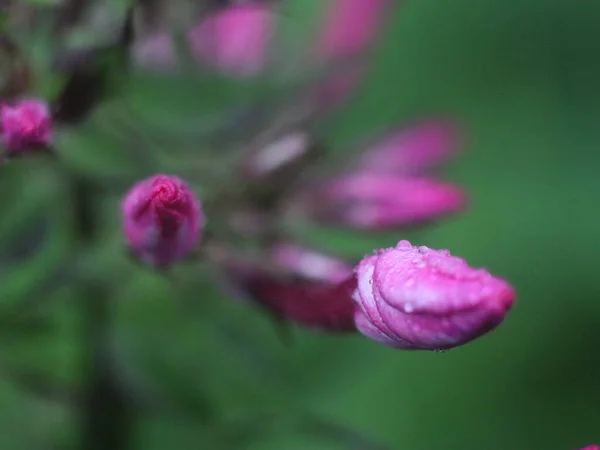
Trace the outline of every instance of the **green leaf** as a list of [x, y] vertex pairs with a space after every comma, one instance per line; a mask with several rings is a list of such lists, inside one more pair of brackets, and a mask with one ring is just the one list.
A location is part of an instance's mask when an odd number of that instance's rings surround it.
[[[14, 164], [5, 168], [6, 172], [0, 184], [0, 195], [6, 199], [4, 213], [0, 219], [0, 245], [4, 248], [0, 255], [0, 317], [20, 309], [25, 300], [33, 302], [42, 290], [47, 292], [54, 283], [56, 275], [60, 270], [69, 247], [68, 229], [61, 214], [63, 210], [59, 200], [53, 198], [57, 194], [56, 181], [44, 166]], [[6, 195], [5, 189], [19, 189], [20, 196]]]
[[195, 73], [173, 74], [153, 74], [140, 72], [133, 75], [127, 90], [127, 100], [135, 114], [142, 120], [161, 128], [174, 130], [204, 132], [210, 131], [222, 126], [235, 111], [257, 101], [274, 97], [279, 93], [263, 81], [243, 81]]
[[292, 413], [289, 417], [281, 414], [259, 414], [250, 417], [221, 422], [215, 427], [217, 436], [219, 436], [220, 448], [233, 450], [238, 448], [261, 449], [271, 449], [284, 448], [288, 449], [341, 450], [388, 450], [388, 447], [368, 437], [361, 433], [343, 425], [323, 419], [315, 415], [302, 413], [298, 414]]
[[61, 130], [55, 138], [55, 148], [62, 161], [77, 171], [97, 179], [135, 179], [148, 172], [152, 164], [151, 154], [145, 152], [140, 143], [131, 138], [119, 125], [117, 112], [110, 108], [105, 108], [98, 112], [89, 121], [75, 129]]
[[60, 430], [69, 425], [69, 418], [68, 411], [62, 405], [37, 399], [0, 377], [0, 402], [4, 405], [11, 405], [0, 410], [0, 422], [2, 426], [2, 433], [0, 433], [0, 448], [15, 450], [47, 449], [52, 448], [53, 439]]
[[41, 7], [49, 7], [61, 5], [65, 1], [63, 0], [24, 0], [24, 3], [26, 3], [32, 6]]

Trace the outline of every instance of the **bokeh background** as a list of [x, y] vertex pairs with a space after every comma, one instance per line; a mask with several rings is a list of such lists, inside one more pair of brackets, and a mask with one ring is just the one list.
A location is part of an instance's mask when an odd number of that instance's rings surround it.
[[[294, 328], [291, 342], [282, 341], [270, 320], [259, 311], [229, 298], [217, 289], [210, 269], [184, 268], [177, 275], [187, 282], [175, 283], [132, 265], [124, 258], [118, 228], [118, 187], [113, 198], [99, 199], [96, 207], [105, 221], [107, 238], [90, 256], [78, 257], [76, 265], [114, 279], [110, 300], [115, 318], [110, 329], [111, 363], [132, 391], [157, 394], [137, 413], [133, 449], [299, 449], [378, 448], [357, 438], [362, 435], [392, 449], [432, 450], [574, 449], [600, 440], [600, 293], [598, 228], [600, 220], [600, 1], [522, 0], [514, 3], [485, 0], [400, 0], [376, 50], [368, 76], [358, 95], [320, 131], [330, 146], [341, 149], [373, 131], [441, 114], [456, 117], [467, 131], [468, 142], [460, 157], [445, 169], [445, 176], [468, 189], [472, 201], [467, 212], [416, 231], [368, 235], [313, 228], [300, 230], [305, 240], [353, 257], [406, 238], [417, 244], [446, 249], [513, 282], [519, 301], [499, 330], [466, 346], [443, 353], [395, 351], [358, 336], [337, 337]], [[88, 352], [81, 306], [93, 292], [76, 284], [52, 281], [57, 267], [77, 250], [68, 221], [68, 203], [60, 180], [44, 158], [32, 158], [5, 165], [0, 176], [0, 390], [0, 449], [71, 448], [78, 432], [78, 412], [68, 407], [70, 396], [87, 381], [80, 367]], [[73, 165], [101, 176], [143, 165], [123, 149], [137, 144], [169, 151], [195, 123], [188, 118], [199, 108], [236, 98], [236, 90], [215, 94], [214, 85], [140, 80], [122, 94], [122, 105], [101, 107], [89, 121], [57, 136], [57, 145]], [[293, 29], [310, 31], [311, 16], [324, 0], [290, 1], [285, 17]], [[134, 143], [124, 138], [124, 129], [138, 134]], [[119, 116], [118, 127], [105, 118]]]

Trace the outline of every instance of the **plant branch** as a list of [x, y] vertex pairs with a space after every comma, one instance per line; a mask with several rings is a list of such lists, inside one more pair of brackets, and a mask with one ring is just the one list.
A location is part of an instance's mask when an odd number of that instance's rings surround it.
[[[86, 297], [81, 299], [83, 320], [83, 340], [86, 349], [84, 372], [87, 378], [82, 411], [82, 437], [81, 448], [87, 450], [123, 450], [129, 448], [133, 422], [132, 405], [116, 375], [112, 359], [110, 331], [111, 323], [110, 298], [110, 289], [104, 280], [85, 276], [83, 293]], [[72, 196], [74, 233], [79, 246], [89, 248], [94, 244], [98, 235], [99, 221], [96, 215], [96, 200], [97, 188], [87, 179], [77, 174], [69, 173], [69, 189]]]

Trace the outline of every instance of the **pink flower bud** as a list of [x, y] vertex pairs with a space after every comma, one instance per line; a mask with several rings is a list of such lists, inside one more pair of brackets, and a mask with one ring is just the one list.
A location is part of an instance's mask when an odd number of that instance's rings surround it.
[[229, 271], [238, 286], [255, 302], [277, 317], [311, 328], [332, 332], [349, 332], [357, 330], [354, 324], [354, 313], [355, 305], [351, 295], [356, 288], [356, 278], [351, 267], [332, 257], [291, 245], [281, 245], [273, 248], [270, 258], [273, 265], [280, 267], [283, 273], [276, 275], [260, 267], [247, 265], [231, 267]]
[[204, 222], [200, 201], [182, 180], [174, 176], [156, 175], [135, 184], [126, 195], [122, 204], [123, 224], [125, 234], [132, 252], [143, 261], [151, 265], [159, 267], [165, 267], [187, 256], [198, 241]]
[[[377, 35], [387, 7], [391, 4], [391, 0], [332, 0], [330, 8], [326, 15], [323, 27], [323, 32], [317, 44], [316, 53], [318, 58], [323, 61], [340, 60], [356, 56], [366, 51]], [[322, 82], [318, 83], [313, 94], [316, 110], [321, 113], [327, 113], [332, 109], [348, 99], [362, 80], [364, 73], [364, 67], [355, 65], [325, 76]]]
[[0, 118], [2, 131], [2, 141], [9, 154], [16, 154], [25, 151], [43, 148], [49, 145], [52, 139], [52, 120], [48, 105], [43, 101], [35, 99], [26, 99], [20, 101], [13, 105], [2, 105], [0, 114]]
[[244, 167], [244, 173], [250, 178], [257, 178], [265, 176], [302, 159], [310, 149], [312, 144], [308, 133], [301, 131], [294, 131], [268, 144], [250, 156]]
[[302, 247], [290, 244], [280, 244], [273, 247], [270, 254], [273, 263], [291, 272], [296, 276], [333, 283], [340, 282], [344, 280], [353, 273], [353, 269], [340, 259], [312, 250]]
[[396, 228], [431, 220], [462, 209], [467, 201], [464, 192], [453, 185], [426, 178], [407, 178], [390, 175], [381, 175], [365, 173], [358, 173], [331, 181], [318, 191], [313, 200], [316, 217], [328, 223], [360, 229], [377, 230]]
[[390, 248], [363, 259], [357, 268], [358, 287], [355, 293], [355, 299], [360, 308], [355, 311], [356, 326], [361, 333], [388, 346], [410, 350], [428, 350], [447, 349], [464, 344], [492, 330], [500, 324], [512, 306], [515, 296], [513, 289], [505, 280], [492, 276], [487, 270], [471, 268], [464, 259], [453, 256], [446, 250], [436, 250], [425, 247], [414, 247], [407, 241], [400, 241], [395, 248]]
[[361, 162], [361, 169], [375, 172], [414, 174], [444, 161], [456, 153], [461, 142], [458, 128], [448, 120], [437, 119], [420, 123], [407, 129], [392, 134], [369, 149]]
[[381, 28], [381, 23], [385, 16], [386, 9], [392, 2], [388, 0], [332, 0], [332, 5], [327, 14], [318, 50], [320, 55], [326, 58], [344, 58], [365, 51], [371, 44]]
[[253, 76], [258, 74], [264, 66], [267, 54], [269, 41], [273, 30], [273, 24], [275, 16], [273, 10], [266, 5], [252, 4], [232, 6], [219, 11], [210, 16], [205, 18], [189, 33], [188, 37], [193, 53], [199, 60], [203, 60], [228, 73], [239, 76]]
[[261, 277], [247, 279], [245, 285], [247, 292], [261, 304], [277, 316], [289, 321], [311, 328], [333, 332], [350, 332], [356, 330], [353, 317], [354, 307], [352, 300], [352, 293], [356, 286], [356, 279], [351, 275], [343, 282], [334, 284], [300, 281], [289, 282], [279, 281], [275, 278]]

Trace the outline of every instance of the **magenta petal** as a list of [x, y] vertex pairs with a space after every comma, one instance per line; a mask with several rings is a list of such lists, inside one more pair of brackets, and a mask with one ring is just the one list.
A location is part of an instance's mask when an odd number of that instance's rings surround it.
[[276, 16], [272, 9], [264, 5], [241, 5], [230, 7], [219, 11], [201, 21], [189, 34], [188, 37], [192, 51], [198, 60], [203, 60], [228, 73], [240, 76], [252, 76], [258, 74], [262, 69], [266, 61], [269, 41], [273, 32], [274, 21]]
[[43, 101], [35, 99], [24, 99], [12, 105], [2, 105], [0, 112], [0, 121], [2, 132], [2, 141], [9, 154], [15, 154], [30, 150], [46, 147], [52, 142], [52, 119], [48, 104]]
[[202, 212], [201, 203], [185, 182], [175, 176], [157, 175], [139, 182], [133, 186], [124, 198], [122, 204], [123, 224], [124, 232], [130, 247], [135, 255], [145, 262], [155, 266], [167, 266], [183, 258], [189, 254], [198, 241], [204, 224], [204, 217]]
[[381, 28], [381, 24], [385, 16], [385, 10], [392, 2], [388, 0], [333, 0], [326, 17], [318, 50], [319, 54], [327, 58], [342, 58], [362, 52], [371, 44]]
[[462, 142], [460, 131], [457, 125], [448, 119], [431, 119], [391, 134], [377, 142], [367, 151], [361, 161], [361, 169], [379, 173], [413, 174], [419, 173], [433, 166], [440, 164], [456, 154]]
[[352, 297], [356, 287], [356, 279], [351, 266], [346, 265], [342, 260], [291, 244], [276, 244], [267, 255], [271, 264], [281, 269], [281, 273], [276, 273], [248, 262], [236, 261], [226, 264], [226, 269], [235, 285], [255, 303], [265, 308], [278, 318], [310, 328], [331, 332], [355, 332], [354, 313], [356, 306]]
[[318, 210], [317, 216], [327, 222], [355, 228], [371, 230], [397, 228], [431, 220], [461, 210], [466, 203], [466, 196], [462, 190], [450, 184], [427, 178], [408, 178], [391, 175], [381, 175], [365, 173], [359, 173], [332, 180], [320, 190], [314, 201]]
[[[490, 331], [500, 324], [512, 306], [516, 294], [505, 280], [492, 276], [487, 270], [471, 268], [463, 259], [452, 256], [447, 250], [435, 250], [424, 247], [414, 247], [407, 241], [402, 241], [394, 248], [387, 249], [376, 255], [366, 257], [357, 267], [358, 293], [355, 298], [364, 314], [360, 316], [361, 323], [356, 325], [360, 331], [365, 330], [365, 334], [381, 342], [398, 348], [435, 350], [451, 348], [465, 343]], [[369, 320], [369, 327], [364, 324], [365, 320]], [[385, 336], [384, 340], [373, 336]]]
[[238, 278], [238, 282], [253, 300], [284, 320], [302, 325], [311, 328], [332, 332], [348, 332], [357, 330], [354, 324], [354, 312], [355, 306], [352, 298], [352, 294], [356, 286], [356, 280], [353, 274], [340, 283], [329, 283], [305, 279], [292, 281], [277, 278], [259, 270]]
[[339, 259], [333, 257], [319, 252], [289, 243], [282, 243], [272, 247], [270, 254], [273, 263], [284, 268], [297, 276], [334, 283], [344, 281], [352, 272], [352, 267]]

